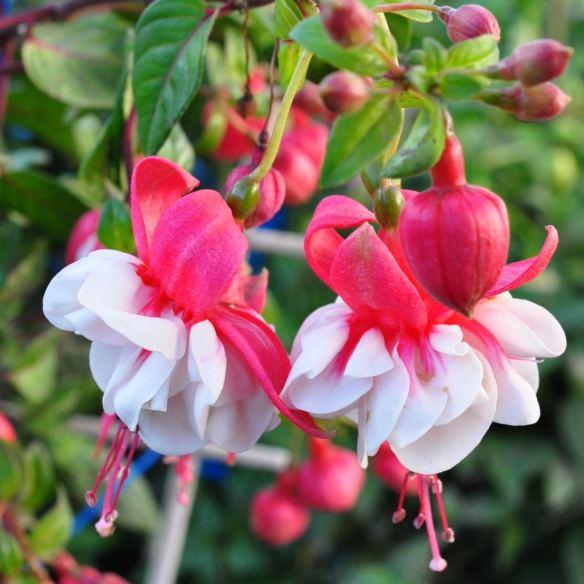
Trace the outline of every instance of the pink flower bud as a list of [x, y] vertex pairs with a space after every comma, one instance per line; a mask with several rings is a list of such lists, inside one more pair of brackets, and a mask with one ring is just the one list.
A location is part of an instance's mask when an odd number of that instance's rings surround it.
[[280, 475], [276, 485], [258, 492], [253, 500], [251, 508], [251, 527], [254, 534], [260, 539], [273, 546], [281, 546], [289, 544], [302, 536], [308, 526], [310, 516], [306, 505], [299, 499], [297, 494], [298, 476], [297, 471], [289, 470]]
[[302, 500], [312, 507], [321, 511], [338, 512], [347, 511], [353, 508], [363, 487], [365, 475], [354, 452], [346, 449], [336, 447], [329, 441], [310, 437], [310, 456], [300, 469], [299, 474], [299, 492]]
[[560, 76], [564, 71], [573, 53], [573, 49], [569, 48], [554, 40], [548, 39], [539, 39], [517, 47], [510, 56], [500, 62], [495, 68], [496, 76], [503, 79], [520, 81], [525, 86], [537, 85]]
[[91, 210], [83, 214], [76, 222], [70, 234], [65, 253], [65, 263], [70, 264], [86, 256], [93, 251], [103, 248], [98, 239], [97, 232], [100, 220], [100, 211], [96, 210]]
[[443, 7], [441, 9], [439, 15], [447, 27], [447, 33], [450, 40], [455, 43], [474, 38], [487, 34], [492, 35], [498, 42], [500, 39], [500, 28], [497, 20], [491, 12], [482, 6], [477, 4], [467, 4], [459, 8]]
[[509, 246], [509, 226], [506, 206], [500, 197], [485, 188], [466, 184], [462, 149], [456, 137], [452, 134], [447, 140], [443, 155], [432, 171], [432, 186], [429, 190], [409, 198], [405, 205], [400, 218], [399, 230], [405, 255], [412, 272], [425, 290], [440, 302], [467, 315], [471, 313], [475, 305], [495, 283], [505, 264]]
[[339, 71], [328, 75], [320, 82], [320, 93], [322, 100], [327, 108], [331, 111], [338, 114], [343, 114], [353, 112], [358, 110], [364, 105], [368, 98], [370, 93], [370, 85], [361, 77], [353, 73], [346, 71]]
[[300, 90], [296, 95], [294, 101], [295, 110], [300, 109], [309, 114], [326, 118], [328, 118], [331, 114], [323, 102], [320, 96], [320, 90], [319, 85], [310, 81], [306, 81]]
[[320, 11], [323, 24], [330, 37], [339, 44], [345, 47], [352, 47], [365, 45], [373, 41], [373, 35], [375, 15], [362, 4], [361, 0], [323, 0], [320, 4]]
[[[259, 184], [259, 199], [255, 208], [251, 213], [244, 221], [245, 228], [251, 228], [262, 224], [270, 220], [279, 210], [283, 204], [286, 191], [286, 187], [284, 179], [279, 171], [274, 168], [272, 168]], [[225, 188], [228, 193], [236, 183], [248, 175], [254, 170], [255, 166], [252, 164], [247, 164], [235, 168], [227, 177]]]
[[406, 482], [405, 480], [408, 473], [407, 469], [401, 464], [391, 449], [388, 443], [384, 442], [375, 456], [372, 461], [372, 469], [375, 474], [385, 485], [391, 489], [400, 492], [405, 482], [407, 494], [416, 494], [417, 490], [417, 486], [415, 481]]
[[16, 431], [11, 423], [5, 415], [0, 411], [0, 440], [7, 443], [11, 443], [16, 441], [17, 437]]

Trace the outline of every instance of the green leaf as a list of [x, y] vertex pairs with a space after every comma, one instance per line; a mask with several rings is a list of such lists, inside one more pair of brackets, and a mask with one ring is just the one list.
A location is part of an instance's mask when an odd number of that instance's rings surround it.
[[406, 52], [410, 47], [412, 36], [412, 23], [410, 19], [400, 18], [397, 14], [387, 13], [385, 15], [390, 30], [398, 46], [400, 52]]
[[161, 148], [158, 155], [171, 161], [177, 164], [189, 172], [193, 170], [195, 159], [195, 152], [193, 147], [181, 126], [178, 123], [172, 130], [170, 135]]
[[39, 89], [51, 96], [69, 105], [85, 108], [110, 108], [114, 102], [118, 79], [123, 67], [123, 47], [127, 25], [125, 21], [111, 13], [84, 15], [63, 23], [45, 23], [36, 25], [23, 46], [22, 53], [23, 63], [28, 76]]
[[457, 43], [449, 49], [445, 67], [452, 69], [459, 68], [472, 69], [476, 69], [488, 66], [497, 62], [499, 57], [499, 51], [496, 38], [491, 35], [483, 35], [478, 37]]
[[440, 82], [440, 92], [443, 97], [447, 99], [469, 99], [484, 88], [488, 81], [485, 77], [468, 75], [461, 73], [452, 72], [444, 75]]
[[345, 183], [361, 171], [367, 165], [381, 154], [399, 130], [402, 118], [401, 110], [389, 95], [378, 95], [369, 100], [359, 111], [337, 118], [333, 126], [329, 139], [320, 182], [322, 189]]
[[[432, 21], [433, 17], [433, 13], [427, 10], [414, 9], [410, 10], [406, 10], [392, 13], [417, 22], [428, 23]], [[384, 4], [401, 3], [402, 0], [376, 0], [366, 3], [372, 8], [380, 4]], [[436, 0], [421, 0], [420, 2], [416, 1], [416, 4], [433, 5]]]
[[24, 458], [24, 463], [25, 475], [23, 495], [21, 500], [23, 505], [30, 509], [35, 510], [39, 508], [53, 496], [55, 477], [50, 454], [47, 448], [40, 443], [34, 443], [25, 451]]
[[118, 507], [119, 517], [118, 522], [121, 527], [149, 535], [153, 534], [159, 526], [160, 522], [160, 515], [157, 503], [146, 480], [141, 477], [135, 479], [127, 490], [122, 495], [119, 500]]
[[31, 531], [29, 541], [31, 551], [42, 559], [50, 559], [54, 554], [62, 549], [67, 542], [71, 534], [73, 519], [73, 515], [68, 501], [64, 491], [59, 491], [55, 505], [46, 513], [41, 518]]
[[290, 31], [301, 21], [303, 20], [303, 14], [295, 0], [275, 0], [275, 26], [276, 34], [279, 38], [284, 40], [288, 39]]
[[87, 209], [72, 193], [53, 178], [38, 171], [27, 170], [18, 172], [7, 173], [0, 176], [0, 207], [9, 210], [14, 210], [24, 215], [33, 223], [40, 227], [56, 240], [66, 241], [77, 218]]
[[46, 400], [54, 389], [57, 375], [58, 359], [56, 343], [59, 337], [57, 331], [51, 329], [37, 337], [28, 345], [10, 373], [10, 379], [15, 388], [31, 403], [39, 404]]
[[345, 48], [333, 41], [326, 32], [319, 16], [312, 16], [298, 24], [290, 33], [290, 37], [322, 60], [340, 69], [344, 69], [365, 75], [376, 76], [386, 73], [388, 68], [386, 63], [370, 46]]
[[23, 566], [24, 560], [21, 549], [17, 541], [4, 529], [0, 526], [0, 574], [4, 576], [9, 576], [16, 573]]
[[425, 109], [421, 109], [410, 133], [391, 160], [386, 164], [382, 171], [382, 176], [389, 178], [402, 178], [414, 176], [427, 170], [438, 161], [444, 148], [445, 134], [444, 114], [441, 108], [434, 102], [428, 101]]
[[24, 470], [19, 447], [15, 444], [10, 444], [0, 441], [0, 501], [4, 502], [9, 501], [16, 495], [17, 495], [22, 487]]
[[114, 199], [109, 199], [102, 209], [101, 217], [98, 229], [98, 237], [101, 243], [107, 248], [125, 252], [132, 253], [135, 249], [132, 227], [129, 209], [125, 203]]
[[289, 83], [293, 73], [299, 61], [302, 50], [302, 47], [297, 43], [289, 42], [291, 43], [281, 44], [278, 55], [278, 62], [280, 78], [280, 84], [283, 90], [285, 91]]
[[206, 44], [213, 25], [216, 13], [207, 14], [207, 8], [202, 0], [157, 0], [143, 12], [137, 25], [134, 60], [133, 88], [138, 116], [138, 128], [142, 146], [146, 154], [156, 154], [196, 94], [202, 79]]
[[423, 63], [429, 73], [437, 72], [443, 70], [447, 57], [447, 50], [436, 40], [430, 37], [426, 37], [423, 41], [424, 52]]

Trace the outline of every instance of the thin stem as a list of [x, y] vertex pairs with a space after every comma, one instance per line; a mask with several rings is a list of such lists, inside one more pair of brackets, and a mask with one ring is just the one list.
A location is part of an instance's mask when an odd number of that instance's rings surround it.
[[276, 158], [286, 126], [290, 110], [295, 96], [304, 82], [308, 68], [312, 55], [309, 51], [303, 50], [300, 57], [281, 102], [275, 122], [274, 127], [263, 157], [259, 165], [249, 176], [258, 182], [263, 179], [270, 170]]
[[382, 13], [389, 13], [405, 11], [410, 10], [421, 10], [433, 12], [438, 14], [442, 11], [441, 7], [432, 5], [424, 4], [412, 3], [404, 2], [406, 3], [382, 4], [377, 6], [373, 8], [373, 12]]

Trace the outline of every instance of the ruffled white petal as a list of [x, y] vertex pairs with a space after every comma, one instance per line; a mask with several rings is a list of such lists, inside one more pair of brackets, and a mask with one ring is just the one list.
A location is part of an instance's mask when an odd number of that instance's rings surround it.
[[519, 358], [545, 358], [556, 357], [562, 354], [566, 348], [566, 338], [562, 327], [552, 314], [542, 307], [530, 301], [512, 298], [508, 293], [481, 302], [477, 305], [473, 317], [494, 335], [508, 356]]
[[411, 471], [424, 474], [431, 474], [443, 472], [453, 467], [466, 457], [480, 442], [492, 423], [497, 403], [497, 389], [491, 368], [485, 359], [479, 354], [483, 369], [483, 387], [488, 399], [470, 407], [464, 413], [448, 424], [433, 427], [419, 439], [403, 448], [392, 443], [392, 449], [402, 464]]
[[364, 333], [356, 346], [347, 363], [344, 374], [353, 377], [363, 378], [376, 376], [388, 372], [393, 366], [393, 362], [386, 348], [384, 336], [378, 328], [371, 328]]
[[[192, 380], [199, 379], [208, 387], [212, 394], [218, 397], [224, 385], [227, 366], [227, 361], [224, 347], [222, 343], [219, 339], [211, 322], [207, 320], [194, 324], [190, 330], [189, 339], [189, 344], [190, 356], [189, 360], [191, 376]], [[191, 366], [196, 365], [196, 372]]]

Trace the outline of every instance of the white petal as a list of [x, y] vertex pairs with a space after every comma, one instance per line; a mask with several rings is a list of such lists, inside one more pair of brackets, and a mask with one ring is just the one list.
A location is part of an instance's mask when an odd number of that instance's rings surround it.
[[225, 381], [220, 396], [214, 404], [216, 406], [221, 406], [234, 403], [241, 400], [252, 398], [258, 390], [258, 382], [252, 375], [247, 366], [243, 361], [237, 351], [229, 344], [225, 344], [226, 364], [226, 370]]
[[357, 455], [360, 464], [363, 469], [368, 468], [368, 457], [367, 453], [369, 448], [367, 441], [367, 434], [365, 430], [367, 424], [367, 420], [369, 407], [367, 394], [359, 400], [357, 409], [358, 415], [357, 422], [359, 431], [358, 432]]
[[489, 359], [497, 384], [498, 400], [495, 418], [495, 422], [514, 426], [521, 425], [528, 425], [537, 422], [540, 416], [540, 409], [535, 392], [529, 381], [518, 372], [504, 355], [500, 355], [498, 359]]
[[443, 472], [453, 467], [472, 452], [480, 442], [492, 423], [497, 403], [497, 391], [492, 372], [486, 360], [479, 355], [484, 368], [483, 387], [489, 399], [468, 409], [460, 416], [448, 424], [434, 427], [416, 441], [403, 448], [392, 444], [392, 449], [402, 464], [411, 471], [424, 474], [431, 474]]
[[224, 386], [227, 364], [225, 350], [222, 343], [219, 339], [213, 326], [210, 321], [202, 321], [192, 326], [189, 336], [189, 346], [190, 354], [196, 365], [197, 374], [197, 378], [202, 380], [209, 390], [215, 395], [216, 400]]
[[347, 363], [344, 374], [353, 377], [371, 377], [383, 374], [390, 370], [393, 366], [393, 362], [386, 348], [384, 336], [378, 328], [371, 328], [363, 334]]
[[474, 351], [470, 350], [461, 356], [440, 355], [436, 363], [436, 374], [430, 385], [439, 388], [445, 388], [448, 395], [448, 400], [444, 409], [436, 424], [444, 424], [450, 422], [459, 416], [473, 404], [481, 388], [483, 373], [483, 368], [479, 359]]
[[114, 407], [117, 415], [131, 430], [135, 429], [142, 409], [145, 403], [152, 399], [158, 391], [168, 391], [167, 384], [177, 361], [166, 359], [158, 353], [151, 353], [130, 378], [119, 386], [114, 397]]
[[91, 373], [96, 383], [101, 390], [105, 391], [115, 370], [121, 351], [119, 347], [112, 346], [96, 342], [92, 342], [89, 357]]
[[262, 390], [258, 390], [252, 398], [243, 399], [233, 404], [211, 408], [207, 424], [206, 434], [209, 441], [226, 451], [237, 452], [242, 452], [251, 448], [268, 429], [274, 426], [274, 408]]
[[530, 358], [546, 358], [560, 356], [566, 350], [566, 338], [562, 327], [552, 314], [542, 307], [530, 301], [512, 298], [508, 295], [502, 295], [482, 302], [477, 305], [473, 317], [487, 328], [497, 339], [509, 357]]
[[[112, 261], [98, 263], [81, 286], [77, 296], [81, 305], [95, 314], [109, 327], [135, 344], [148, 350], [159, 352], [169, 359], [178, 359], [184, 354], [186, 343], [186, 335], [182, 321], [176, 318], [153, 317], [140, 315], [140, 310], [152, 299], [153, 289], [144, 285], [137, 273], [134, 265], [122, 262]], [[86, 336], [85, 332], [79, 331]]]
[[467, 354], [469, 350], [468, 344], [463, 341], [463, 333], [460, 327], [456, 325], [434, 325], [429, 332], [429, 341], [432, 348], [442, 354], [454, 356], [462, 356]]
[[200, 439], [194, 429], [193, 413], [193, 406], [194, 394], [190, 389], [186, 389], [169, 399], [166, 412], [161, 412], [150, 410], [142, 410], [139, 421], [139, 430], [141, 438], [149, 448], [164, 455], [173, 455], [178, 456], [192, 453], [200, 449], [207, 442]]
[[328, 414], [345, 409], [362, 397], [373, 385], [373, 378], [355, 378], [342, 375], [334, 371], [334, 363], [319, 375], [312, 379], [305, 375], [299, 377], [295, 379], [290, 378], [287, 382], [285, 395], [287, 403], [298, 409], [303, 410], [315, 415]]
[[367, 446], [367, 454], [372, 457], [381, 445], [388, 437], [394, 428], [400, 413], [405, 404], [409, 389], [409, 373], [395, 350], [393, 355], [394, 368], [389, 372], [375, 378], [373, 387], [368, 394], [368, 408], [369, 414], [364, 428], [359, 427], [359, 431], [365, 433]]
[[119, 355], [113, 371], [110, 376], [107, 386], [103, 389], [104, 393], [103, 400], [104, 411], [109, 414], [115, 414], [115, 398], [119, 390], [137, 371], [141, 364], [140, 356], [144, 350], [134, 345], [128, 345], [118, 349]]
[[211, 405], [216, 402], [217, 398], [216, 394], [208, 387], [202, 383], [198, 383], [194, 393], [195, 397], [193, 406], [195, 427], [199, 437], [203, 438], [205, 435], [208, 418]]
[[515, 360], [509, 359], [512, 366], [531, 386], [534, 392], [537, 392], [539, 385], [539, 369], [536, 361], [530, 360]]
[[416, 375], [412, 373], [413, 368], [409, 366], [410, 384], [408, 396], [389, 439], [391, 443], [402, 448], [417, 440], [431, 428], [439, 418], [443, 411], [448, 400], [447, 389], [421, 383]]

